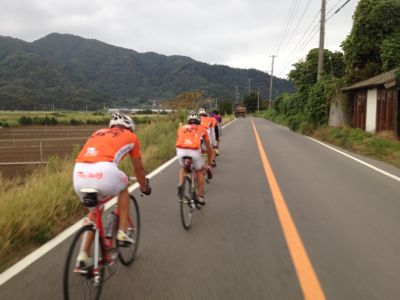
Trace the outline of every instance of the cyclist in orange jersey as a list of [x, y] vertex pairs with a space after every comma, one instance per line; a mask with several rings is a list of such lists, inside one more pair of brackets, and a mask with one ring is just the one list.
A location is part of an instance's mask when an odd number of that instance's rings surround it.
[[201, 145], [203, 140], [207, 150], [208, 158], [208, 163], [207, 170], [211, 175], [211, 168], [209, 166], [214, 158], [209, 136], [207, 131], [204, 127], [200, 125], [200, 118], [196, 112], [191, 112], [187, 118], [187, 125], [184, 125], [177, 129], [176, 149], [178, 160], [181, 166], [179, 177], [178, 196], [182, 198], [183, 194], [182, 185], [185, 173], [184, 168], [184, 157], [192, 157], [193, 166], [196, 171], [196, 177], [198, 189], [197, 194], [199, 203], [203, 205], [205, 204], [204, 197], [204, 185], [203, 162], [201, 154]]
[[[204, 108], [199, 109], [199, 114], [201, 118], [201, 125], [205, 127], [207, 130], [210, 136], [211, 144], [214, 150], [215, 149], [216, 149], [218, 145], [217, 143], [217, 139], [216, 137], [218, 129], [216, 120], [212, 117], [209, 116]], [[215, 157], [212, 162], [212, 167], [216, 167]], [[212, 151], [215, 152], [215, 150]]]
[[[146, 181], [145, 174], [141, 159], [140, 145], [137, 136], [133, 133], [134, 123], [130, 117], [119, 113], [114, 113], [109, 124], [110, 128], [106, 128], [98, 130], [91, 135], [83, 147], [75, 161], [75, 165], [73, 173], [73, 181], [74, 189], [82, 202], [84, 193], [80, 192], [80, 189], [89, 187], [97, 189], [102, 197], [118, 195], [118, 206], [120, 214], [119, 230], [116, 238], [122, 242], [135, 243], [126, 233], [129, 204], [128, 179], [127, 175], [118, 168], [118, 163], [129, 153], [141, 191], [145, 195], [151, 195], [151, 188]], [[85, 251], [78, 256], [78, 259], [85, 263], [88, 258]], [[91, 211], [88, 218], [92, 221], [96, 218]], [[90, 238], [85, 248], [87, 249], [90, 245], [92, 238]]]
[[216, 146], [214, 146], [214, 149], [216, 156], [219, 156], [219, 147], [221, 136], [221, 127], [220, 123], [221, 117], [219, 116], [217, 111], [214, 111], [210, 113], [210, 118], [211, 116], [214, 120], [213, 121], [215, 125], [215, 132]]

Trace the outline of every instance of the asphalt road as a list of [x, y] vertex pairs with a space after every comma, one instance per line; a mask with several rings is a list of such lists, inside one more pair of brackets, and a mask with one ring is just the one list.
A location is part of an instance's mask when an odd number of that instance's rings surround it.
[[[240, 119], [224, 130], [221, 152], [214, 179], [206, 188], [207, 206], [194, 216], [193, 228], [188, 232], [181, 227], [176, 193], [178, 163], [173, 164], [152, 180], [153, 193], [151, 197], [139, 198], [142, 220], [141, 240], [136, 262], [129, 269], [119, 265], [117, 272], [104, 286], [102, 299], [303, 299], [304, 295], [298, 273], [294, 265], [262, 164], [252, 125], [254, 121], [283, 196], [326, 299], [400, 299], [400, 286], [398, 276], [400, 268], [400, 238], [398, 232], [400, 225], [400, 183], [318, 144], [305, 137], [262, 119]], [[62, 299], [62, 271], [69, 240], [52, 251], [0, 287], [0, 299]], [[370, 162], [399, 176], [400, 170], [366, 158]]]

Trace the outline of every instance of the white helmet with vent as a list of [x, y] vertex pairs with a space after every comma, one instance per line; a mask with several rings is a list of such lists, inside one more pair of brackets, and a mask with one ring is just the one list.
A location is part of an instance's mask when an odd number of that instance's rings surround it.
[[205, 109], [204, 108], [200, 108], [199, 111], [198, 115], [199, 114], [201, 116], [208, 116], [208, 115]]
[[129, 116], [116, 112], [117, 113], [113, 113], [110, 121], [109, 126], [110, 128], [114, 126], [121, 126], [131, 130], [132, 131], [134, 130], [135, 126], [134, 122], [133, 121]]
[[201, 122], [199, 115], [198, 116], [197, 112], [193, 111], [191, 112], [190, 112], [187, 118], [187, 123], [190, 124], [195, 124], [199, 125]]

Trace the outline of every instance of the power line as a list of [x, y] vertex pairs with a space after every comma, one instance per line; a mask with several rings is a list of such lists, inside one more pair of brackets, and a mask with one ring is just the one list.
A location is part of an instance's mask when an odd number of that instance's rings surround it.
[[279, 52], [281, 46], [286, 37], [287, 34], [290, 30], [293, 20], [294, 20], [297, 13], [297, 10], [300, 3], [299, 0], [295, 0], [293, 8], [290, 12], [289, 19], [284, 28], [282, 35], [280, 36], [278, 44], [274, 52], [275, 53]]
[[[284, 65], [284, 67], [280, 69], [277, 76], [279, 76], [284, 70], [290, 62], [291, 58], [295, 56], [304, 49], [304, 47], [308, 44], [318, 31], [318, 21], [315, 25], [314, 22], [316, 21], [319, 14], [320, 10], [319, 10], [307, 28], [297, 44], [296, 45], [292, 50], [288, 57], [287, 57], [282, 65]], [[313, 25], [315, 26], [309, 31], [312, 26]], [[308, 32], [308, 35], [306, 39], [304, 39], [306, 36]]]
[[290, 5], [289, 10], [282, 27], [278, 36], [278, 38], [273, 48], [274, 52], [277, 47], [279, 43], [281, 38], [282, 38], [284, 29], [286, 26], [287, 21], [288, 23], [290, 13], [292, 9], [293, 3], [294, 5], [294, 0], [292, 0], [291, 4]]
[[340, 11], [344, 6], [348, 4], [351, 0], [347, 0], [344, 4], [341, 4], [343, 5], [339, 7], [332, 15], [328, 17], [326, 21], [327, 21]]
[[[314, 26], [314, 27], [308, 36], [305, 40], [303, 40], [309, 29], [311, 27], [318, 16], [320, 10], [319, 10], [311, 23], [304, 33], [298, 44], [294, 47], [292, 51], [284, 62], [282, 67], [278, 73], [277, 71], [277, 76], [282, 76], [280, 75], [284, 72], [286, 68], [290, 63], [292, 61], [291, 58], [295, 56], [294, 53], [297, 55], [297, 54], [301, 53], [306, 46], [311, 42], [314, 37], [318, 32], [318, 24]], [[325, 22], [327, 22], [336, 14], [346, 5], [352, 0], [346, 0], [336, 11], [327, 17]], [[329, 13], [333, 11], [340, 3], [343, 0], [339, 0], [328, 12]]]
[[299, 27], [300, 24], [304, 17], [305, 13], [306, 13], [309, 6], [311, 2], [311, 0], [309, 0], [305, 8], [304, 9], [302, 14], [292, 32], [292, 34], [283, 47], [284, 49], [287, 46], [292, 39], [294, 35]]

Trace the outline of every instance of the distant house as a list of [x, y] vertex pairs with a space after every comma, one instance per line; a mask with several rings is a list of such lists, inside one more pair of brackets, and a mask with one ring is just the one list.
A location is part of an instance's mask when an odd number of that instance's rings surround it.
[[390, 71], [357, 83], [351, 86], [341, 89], [349, 98], [352, 104], [351, 118], [353, 127], [362, 129], [368, 132], [376, 133], [382, 131], [392, 131], [398, 137], [400, 137], [400, 83], [396, 77], [397, 68]]

